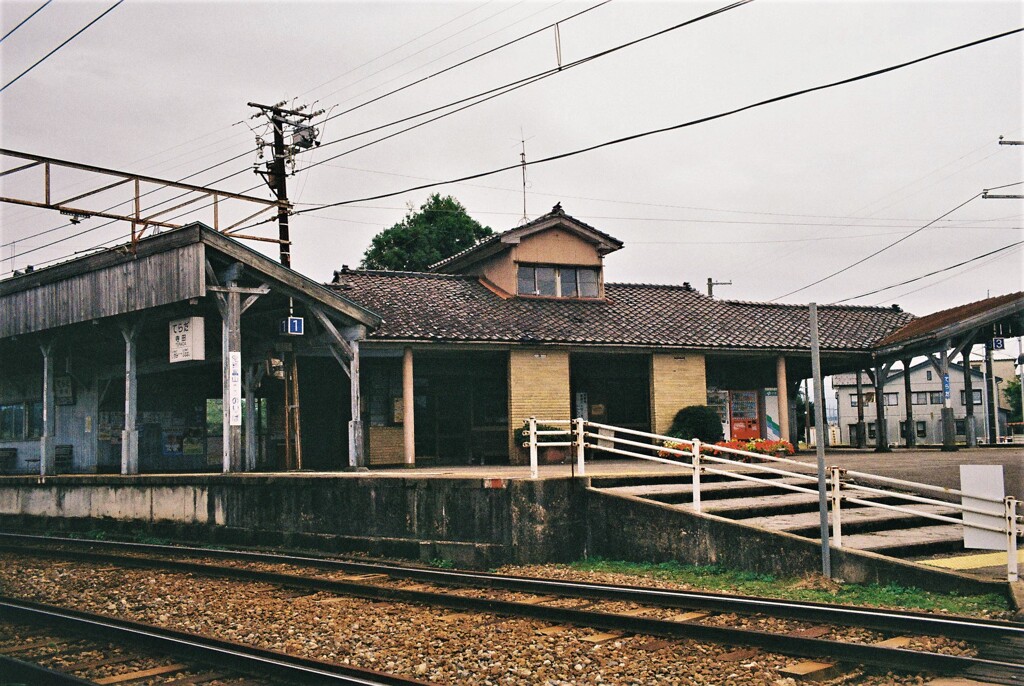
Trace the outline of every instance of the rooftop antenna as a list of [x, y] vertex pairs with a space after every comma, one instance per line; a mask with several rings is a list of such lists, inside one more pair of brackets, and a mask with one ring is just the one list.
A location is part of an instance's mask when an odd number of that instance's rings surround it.
[[529, 221], [527, 210], [527, 189], [528, 187], [526, 175], [526, 161], [525, 144], [526, 140], [521, 127], [520, 136], [521, 151], [520, 154], [520, 162], [522, 178], [523, 206], [523, 213], [518, 225], [523, 225]]

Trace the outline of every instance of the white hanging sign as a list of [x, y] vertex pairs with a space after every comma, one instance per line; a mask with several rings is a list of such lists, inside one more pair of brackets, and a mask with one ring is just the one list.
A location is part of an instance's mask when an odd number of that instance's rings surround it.
[[242, 376], [241, 353], [233, 350], [229, 355], [229, 426], [242, 426], [242, 409], [241, 405], [242, 387]]
[[187, 317], [187, 318], [169, 321], [169, 363], [196, 360], [205, 360], [204, 318], [200, 317]]

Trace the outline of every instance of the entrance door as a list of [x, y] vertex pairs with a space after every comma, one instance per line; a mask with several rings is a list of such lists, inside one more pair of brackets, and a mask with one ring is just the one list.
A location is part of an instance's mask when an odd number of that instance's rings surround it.
[[758, 393], [755, 389], [750, 391], [730, 391], [731, 438], [745, 440], [760, 438], [758, 403]]

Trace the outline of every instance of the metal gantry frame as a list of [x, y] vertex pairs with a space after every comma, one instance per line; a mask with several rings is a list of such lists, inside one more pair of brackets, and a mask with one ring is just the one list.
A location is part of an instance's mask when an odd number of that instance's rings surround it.
[[[212, 227], [219, 232], [238, 238], [278, 243], [279, 239], [238, 234], [241, 225], [268, 211], [279, 208], [279, 201], [131, 173], [8, 149], [0, 149], [0, 159], [13, 158], [28, 162], [0, 172], [0, 178], [42, 167], [42, 201], [25, 197], [0, 196], [0, 202], [57, 211], [70, 216], [73, 223], [78, 223], [81, 218], [98, 217], [128, 222], [132, 225], [131, 242], [133, 247], [150, 227], [161, 228], [177, 228], [184, 225], [165, 218], [167, 214], [205, 200], [210, 204], [194, 209], [212, 208]], [[83, 193], [54, 200], [52, 189], [52, 173], [54, 169], [77, 170], [115, 179]], [[112, 212], [110, 208], [103, 210], [88, 209], [77, 203], [86, 199], [129, 184], [132, 188], [132, 198], [119, 204], [132, 203], [131, 213]], [[153, 191], [142, 192], [142, 183], [185, 191], [174, 199], [182, 201], [152, 213], [143, 215], [141, 197]], [[259, 209], [245, 217], [222, 228], [220, 220], [220, 205], [223, 200], [259, 205]]]

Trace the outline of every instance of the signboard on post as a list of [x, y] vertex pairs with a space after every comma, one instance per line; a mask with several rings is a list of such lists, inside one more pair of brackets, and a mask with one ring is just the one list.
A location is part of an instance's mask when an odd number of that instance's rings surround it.
[[204, 318], [200, 317], [187, 317], [187, 318], [169, 321], [169, 363], [197, 360], [205, 360]]
[[992, 349], [996, 351], [1005, 349], [1005, 342], [1004, 338], [1000, 337], [996, 337], [992, 339]]
[[242, 426], [242, 409], [241, 405], [242, 387], [242, 376], [241, 353], [236, 351], [229, 352], [229, 426]]
[[950, 400], [951, 396], [951, 391], [950, 378], [948, 373], [943, 375], [943, 391], [945, 400]]

